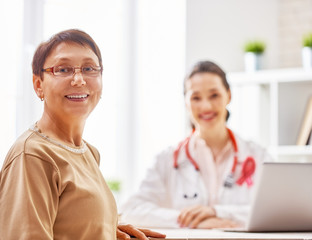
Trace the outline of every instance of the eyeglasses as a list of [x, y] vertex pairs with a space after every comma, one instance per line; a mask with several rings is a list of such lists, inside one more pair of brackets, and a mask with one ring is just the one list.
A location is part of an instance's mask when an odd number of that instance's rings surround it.
[[80, 69], [81, 72], [84, 77], [97, 77], [102, 70], [102, 67], [98, 66], [84, 66], [80, 67], [64, 66], [53, 66], [55, 67], [45, 68], [47, 69], [42, 69], [42, 72], [51, 72], [54, 76], [63, 77], [69, 77], [73, 76], [76, 72], [76, 69]]

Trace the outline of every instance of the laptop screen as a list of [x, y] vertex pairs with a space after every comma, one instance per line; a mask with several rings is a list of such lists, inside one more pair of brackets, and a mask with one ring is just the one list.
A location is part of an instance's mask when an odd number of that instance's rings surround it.
[[249, 218], [247, 224], [247, 231], [253, 231], [312, 231], [312, 163], [297, 163], [275, 162], [264, 162], [262, 166], [256, 186], [250, 211]]

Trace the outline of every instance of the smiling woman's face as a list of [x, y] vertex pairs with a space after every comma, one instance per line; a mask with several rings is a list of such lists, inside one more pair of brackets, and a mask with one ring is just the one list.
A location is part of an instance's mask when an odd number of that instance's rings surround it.
[[[42, 79], [38, 76], [34, 76], [34, 88], [38, 95], [44, 97], [44, 112], [54, 118], [59, 118], [59, 120], [85, 120], [95, 107], [100, 99], [102, 91], [102, 76], [100, 71], [97, 76], [87, 77], [83, 76], [80, 70], [76, 68], [76, 72], [74, 75], [64, 78], [59, 76], [55, 76], [50, 72], [45, 72]], [[98, 58], [92, 50], [87, 46], [80, 45], [72, 42], [63, 42], [56, 47], [49, 55], [45, 61], [44, 68], [48, 68], [58, 66], [70, 66], [74, 67], [91, 66], [99, 66], [99, 62]]]
[[224, 125], [226, 120], [227, 112], [226, 106], [229, 104], [231, 96], [230, 91], [226, 89], [222, 82], [222, 79], [217, 74], [204, 72], [205, 73], [197, 73], [190, 78], [186, 82], [186, 92], [185, 97], [186, 105], [193, 123], [195, 125], [196, 129], [200, 129], [206, 131], [221, 125], [225, 126]]

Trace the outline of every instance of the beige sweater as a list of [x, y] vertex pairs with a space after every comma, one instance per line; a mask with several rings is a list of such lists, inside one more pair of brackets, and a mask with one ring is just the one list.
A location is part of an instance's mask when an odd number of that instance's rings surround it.
[[74, 153], [50, 142], [43, 138], [36, 132], [29, 130], [20, 136], [8, 153], [0, 173], [0, 240], [49, 239], [76, 240], [80, 239], [107, 240], [116, 239], [117, 216], [116, 203], [99, 169], [99, 152], [92, 146], [87, 144], [88, 148], [85, 153]]

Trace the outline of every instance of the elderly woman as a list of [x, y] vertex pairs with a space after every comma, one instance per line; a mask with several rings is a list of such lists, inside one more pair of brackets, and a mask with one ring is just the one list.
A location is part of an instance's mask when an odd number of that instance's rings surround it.
[[13, 239], [112, 239], [120, 238], [127, 239], [132, 235], [140, 239], [147, 239], [147, 236], [164, 237], [163, 235], [144, 229], [137, 229], [130, 225], [118, 225], [116, 205], [112, 194], [106, 184], [99, 169], [100, 156], [97, 149], [81, 138], [87, 118], [101, 98], [102, 90], [102, 60], [100, 50], [92, 38], [84, 32], [74, 29], [61, 32], [39, 46], [34, 54], [32, 66], [33, 70], [33, 84], [35, 92], [44, 104], [44, 109], [41, 119], [17, 139], [7, 155], [0, 174], [0, 238], [8, 240]]

